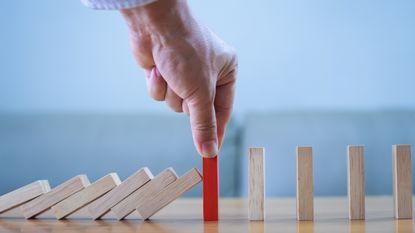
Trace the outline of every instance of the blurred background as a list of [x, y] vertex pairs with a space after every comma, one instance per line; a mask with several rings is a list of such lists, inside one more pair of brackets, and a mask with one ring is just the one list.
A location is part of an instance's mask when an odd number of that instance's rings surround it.
[[[239, 55], [239, 72], [234, 113], [220, 157], [221, 196], [246, 196], [247, 147], [263, 145], [266, 149], [267, 196], [295, 196], [295, 145], [313, 145], [315, 195], [346, 195], [346, 145], [351, 144], [365, 144], [366, 192], [370, 195], [391, 195], [392, 189], [391, 144], [415, 144], [415, 2], [410, 0], [386, 1], [308, 1], [304, 0], [284, 1], [203, 1], [189, 0], [190, 5], [195, 15], [236, 48]], [[92, 181], [114, 170], [123, 179], [140, 167], [148, 166], [155, 175], [170, 165], [179, 175], [193, 167], [200, 167], [201, 161], [193, 146], [187, 116], [172, 113], [164, 103], [156, 102], [147, 96], [143, 71], [135, 64], [129, 49], [126, 25], [117, 11], [96, 11], [85, 8], [79, 1], [67, 0], [56, 1], [52, 0], [26, 1], [3, 1], [0, 11], [0, 195], [37, 179], [47, 179], [54, 186], [78, 174], [86, 173]], [[199, 196], [201, 188], [199, 184], [187, 196]]]

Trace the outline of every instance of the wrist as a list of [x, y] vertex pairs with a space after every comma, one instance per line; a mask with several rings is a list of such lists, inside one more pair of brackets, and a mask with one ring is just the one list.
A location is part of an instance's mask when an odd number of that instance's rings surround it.
[[164, 38], [173, 36], [184, 35], [188, 33], [186, 25], [187, 24], [194, 22], [194, 20], [191, 14], [186, 0], [159, 0], [155, 2], [144, 6], [122, 10], [121, 12], [127, 23], [129, 28], [132, 33], [149, 35], [155, 39], [160, 39], [160, 37], [164, 37]]

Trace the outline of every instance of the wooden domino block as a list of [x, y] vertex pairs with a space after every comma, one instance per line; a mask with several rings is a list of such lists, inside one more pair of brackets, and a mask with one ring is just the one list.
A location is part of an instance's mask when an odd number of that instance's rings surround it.
[[49, 181], [45, 180], [39, 180], [34, 182], [8, 193], [1, 196], [0, 197], [0, 213], [4, 212], [18, 206], [31, 200], [49, 191], [50, 191]]
[[131, 194], [123, 200], [110, 209], [111, 211], [117, 218], [119, 220], [123, 219], [135, 210], [137, 206], [141, 206], [148, 200], [152, 198], [160, 192], [164, 188], [173, 182], [178, 178], [175, 172], [172, 168], [167, 168], [159, 174], [153, 179]]
[[297, 191], [296, 195], [297, 207], [297, 220], [313, 220], [314, 209], [313, 206], [313, 180], [312, 157], [312, 147], [297, 147], [296, 150], [297, 154], [296, 159], [296, 175], [297, 179], [296, 185]]
[[412, 219], [412, 174], [411, 151], [411, 145], [393, 145], [392, 161], [393, 165], [393, 181], [394, 207], [395, 219]]
[[212, 158], [208, 158], [204, 157], [202, 162], [203, 172], [203, 215], [205, 221], [217, 221], [219, 217], [219, 184], [218, 155]]
[[354, 220], [360, 219], [361, 220], [365, 219], [365, 192], [364, 169], [364, 146], [355, 146], [349, 145], [348, 148], [348, 184], [348, 191], [349, 213], [349, 219]]
[[23, 214], [26, 219], [32, 218], [50, 208], [54, 205], [63, 200], [67, 198], [73, 194], [87, 187], [90, 183], [86, 175], [79, 175], [61, 184], [50, 191], [29, 202], [25, 204], [21, 207]]
[[265, 148], [250, 148], [249, 151], [248, 179], [249, 184], [248, 191], [249, 207], [248, 216], [249, 220], [264, 220], [265, 216], [265, 157]]
[[149, 169], [146, 167], [139, 170], [130, 176], [119, 185], [98, 199], [91, 203], [88, 207], [88, 211], [91, 216], [94, 220], [98, 219], [106, 213], [113, 207], [129, 195], [138, 189], [151, 180], [153, 176]]
[[121, 183], [120, 179], [116, 173], [111, 173], [98, 180], [81, 191], [76, 193], [64, 200], [60, 202], [52, 207], [52, 212], [53, 210], [55, 216], [58, 220], [64, 218], [72, 213], [88, 204], [106, 193]]
[[195, 167], [169, 185], [151, 199], [150, 199], [143, 203], [139, 206], [137, 206], [137, 210], [144, 220], [149, 218], [161, 209], [176, 199], [184, 193], [202, 181], [202, 178], [199, 172]]

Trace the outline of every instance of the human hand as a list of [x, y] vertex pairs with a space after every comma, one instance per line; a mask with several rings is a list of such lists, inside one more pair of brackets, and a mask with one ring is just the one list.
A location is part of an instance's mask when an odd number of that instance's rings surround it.
[[190, 116], [190, 121], [194, 143], [201, 156], [210, 157], [217, 155], [225, 133], [226, 126], [230, 118], [233, 104], [237, 65], [237, 59], [235, 51], [207, 28], [199, 23], [192, 15], [185, 0], [159, 0], [153, 3], [140, 7], [122, 10], [122, 14], [126, 20], [129, 27], [131, 47], [137, 63], [145, 70], [148, 93], [154, 100], [165, 101], [170, 108], [177, 112], [184, 112]]

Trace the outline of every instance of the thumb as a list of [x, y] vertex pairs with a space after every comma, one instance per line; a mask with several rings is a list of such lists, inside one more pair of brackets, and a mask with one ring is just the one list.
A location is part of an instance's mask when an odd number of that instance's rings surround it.
[[216, 122], [215, 112], [213, 104], [209, 102], [203, 103], [196, 101], [191, 101], [188, 105], [192, 132], [194, 143], [200, 155], [204, 157], [213, 157], [217, 155], [218, 151], [217, 129]]

